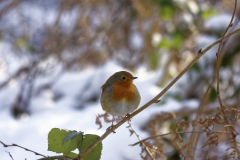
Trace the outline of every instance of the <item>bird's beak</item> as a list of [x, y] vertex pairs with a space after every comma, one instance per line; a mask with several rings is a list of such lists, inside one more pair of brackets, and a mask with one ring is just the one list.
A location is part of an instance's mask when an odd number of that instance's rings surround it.
[[137, 79], [139, 77], [134, 77], [131, 79]]

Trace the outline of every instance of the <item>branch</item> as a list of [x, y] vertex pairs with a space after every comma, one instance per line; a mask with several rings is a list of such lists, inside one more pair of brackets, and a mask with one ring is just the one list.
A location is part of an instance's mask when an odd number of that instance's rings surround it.
[[18, 77], [21, 73], [26, 72], [30, 69], [30, 66], [26, 66], [20, 69], [15, 73], [12, 75], [6, 80], [4, 80], [6, 81], [0, 84], [0, 89], [4, 87], [6, 85], [13, 79]]
[[10, 152], [6, 151], [9, 155], [12, 160], [14, 160]]
[[23, 149], [30, 152], [35, 153], [33, 154], [37, 155], [45, 157], [48, 157], [46, 156], [41, 154], [26, 148], [18, 145], [17, 144], [13, 144], [9, 145], [6, 144], [1, 141], [0, 142], [3, 146], [3, 147], [7, 147], [5, 148], [15, 146]]
[[219, 84], [220, 81], [219, 74], [221, 63], [222, 57], [221, 59], [220, 53], [221, 55], [221, 49], [224, 38], [228, 30], [232, 27], [232, 23], [234, 18], [235, 13], [237, 4], [237, 0], [235, 0], [235, 4], [234, 9], [231, 20], [230, 20], [229, 24], [225, 30], [222, 37], [221, 36], [218, 48], [218, 51], [216, 55], [217, 59], [217, 71], [216, 69], [217, 75], [216, 79], [217, 81], [217, 96], [220, 106], [221, 110], [223, 113], [225, 122], [228, 124], [229, 124], [229, 123], [226, 117], [224, 109], [220, 95]]

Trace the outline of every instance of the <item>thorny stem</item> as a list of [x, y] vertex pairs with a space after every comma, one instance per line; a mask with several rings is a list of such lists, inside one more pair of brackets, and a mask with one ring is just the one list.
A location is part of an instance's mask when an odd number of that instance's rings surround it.
[[[202, 56], [209, 50], [219, 43], [220, 43], [220, 39], [213, 43], [203, 50], [199, 50], [199, 51], [196, 57], [185, 67], [182, 72], [170, 82], [160, 93], [144, 105], [140, 108], [131, 114], [129, 115], [132, 117], [136, 116], [137, 114], [141, 112], [148, 107], [154, 103], [159, 100], [159, 98], [167, 92], [182, 76], [191, 68], [193, 64], [197, 62], [198, 59]], [[106, 132], [94, 143], [87, 149], [83, 152], [78, 155], [74, 160], [78, 160], [82, 158], [87, 154], [101, 142], [109, 135], [113, 132], [110, 130], [106, 130]], [[128, 120], [128, 118], [125, 118], [116, 124], [117, 125], [112, 126], [112, 130], [115, 130]], [[240, 28], [239, 28], [234, 31], [228, 34], [221, 39], [224, 39], [225, 39], [236, 33], [240, 32]]]

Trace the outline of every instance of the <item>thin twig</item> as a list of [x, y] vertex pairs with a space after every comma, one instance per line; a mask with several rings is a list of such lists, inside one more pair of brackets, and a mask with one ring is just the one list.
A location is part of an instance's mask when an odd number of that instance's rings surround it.
[[[197, 114], [195, 119], [198, 120], [199, 120], [202, 113], [204, 107], [206, 106], [208, 105], [206, 105], [209, 99], [209, 95], [212, 90], [214, 82], [215, 82], [215, 75], [212, 79], [212, 80], [207, 89], [202, 99], [198, 109]], [[191, 148], [196, 148], [198, 140], [200, 136], [200, 134], [199, 132], [196, 136], [196, 134], [192, 134], [189, 139], [190, 142], [192, 142], [190, 146], [189, 144], [187, 150], [189, 152], [193, 149]], [[196, 127], [195, 125], [193, 128], [193, 131], [195, 131]], [[215, 71], [214, 72], [215, 74]]]
[[[132, 117], [136, 116], [137, 114], [141, 112], [148, 107], [154, 103], [172, 87], [182, 76], [184, 74], [191, 68], [193, 64], [197, 62], [197, 60], [209, 50], [219, 43], [220, 43], [220, 39], [210, 45], [206, 48], [197, 54], [197, 56], [184, 68], [182, 72], [167, 85], [160, 93], [151, 100], [144, 105], [140, 108], [131, 114], [129, 115]], [[101, 142], [109, 135], [113, 132], [111, 131], [114, 130], [115, 130], [127, 121], [128, 121], [128, 118], [124, 118], [124, 119], [117, 123], [116, 125], [112, 126], [112, 130], [108, 130], [94, 143], [87, 149], [76, 157], [75, 160], [78, 160], [82, 158], [87, 154]], [[236, 33], [240, 32], [240, 28], [239, 28], [234, 31], [226, 35], [224, 38], [225, 39]]]
[[[3, 146], [4, 147], [18, 147], [30, 152], [35, 153], [33, 154], [38, 155], [43, 157], [45, 158], [41, 158], [38, 160], [53, 160], [57, 159], [62, 160], [71, 160], [73, 159], [65, 156], [53, 156], [49, 157], [51, 156], [46, 156], [32, 150], [26, 148], [19, 145], [15, 144], [8, 145], [4, 143], [1, 141], [0, 142]], [[8, 152], [11, 158], [13, 159], [10, 153], [11, 152]]]
[[[133, 146], [138, 145], [138, 144], [143, 142], [154, 138], [161, 137], [173, 134], [177, 134], [192, 133], [203, 133], [203, 131], [201, 130], [199, 131], [181, 131], [174, 133], [175, 132], [164, 133], [166, 134], [155, 135], [144, 139], [140, 141], [133, 144], [130, 144], [130, 146]], [[213, 133], [221, 133], [232, 134], [230, 132], [222, 131], [210, 131]]]
[[237, 0], [235, 0], [235, 4], [233, 13], [230, 21], [229, 24], [225, 30], [221, 38], [220, 39], [219, 45], [218, 47], [218, 51], [216, 55], [217, 59], [217, 75], [216, 79], [217, 83], [217, 96], [220, 106], [221, 110], [223, 113], [225, 122], [228, 124], [229, 124], [225, 114], [224, 108], [222, 102], [220, 95], [220, 91], [219, 86], [220, 80], [219, 75], [221, 63], [221, 49], [224, 38], [228, 30], [232, 27], [232, 23], [234, 18], [237, 4]]
[[0, 142], [3, 146], [3, 147], [7, 147], [5, 148], [10, 147], [18, 147], [30, 152], [35, 153], [33, 154], [37, 155], [44, 157], [48, 157], [32, 150], [26, 148], [19, 145], [15, 144], [8, 145], [4, 143], [1, 141]]
[[129, 120], [128, 122], [129, 126], [133, 132], [139, 140], [139, 141], [141, 144], [144, 150], [146, 150], [146, 153], [154, 160], [155, 160], [154, 156], [152, 155], [149, 149], [145, 144], [144, 141], [141, 140], [140, 136], [136, 133], [131, 124]]
[[27, 72], [32, 68], [34, 68], [38, 63], [38, 61], [33, 61], [32, 63], [26, 66], [24, 66], [21, 68], [16, 72], [12, 75], [7, 78], [9, 79], [7, 79], [3, 82], [0, 84], [0, 89], [1, 89], [7, 85], [10, 81], [18, 77], [23, 73]]
[[14, 160], [10, 152], [6, 151], [9, 155], [12, 160]]

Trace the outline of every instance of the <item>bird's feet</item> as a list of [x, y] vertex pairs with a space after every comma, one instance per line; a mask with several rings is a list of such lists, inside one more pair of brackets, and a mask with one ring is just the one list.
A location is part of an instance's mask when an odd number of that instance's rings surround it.
[[131, 118], [132, 118], [131, 114], [128, 113], [128, 115], [127, 113], [125, 117], [129, 120], [127, 121], [131, 122]]
[[109, 129], [112, 133], [116, 133], [114, 130], [115, 124], [114, 126], [113, 124], [106, 129], [108, 131]]
[[110, 125], [107, 129], [108, 131], [109, 129], [112, 133], [116, 133], [114, 130], [115, 125], [113, 125], [114, 121], [116, 120], [115, 117], [116, 116], [113, 116], [112, 121], [111, 127]]

